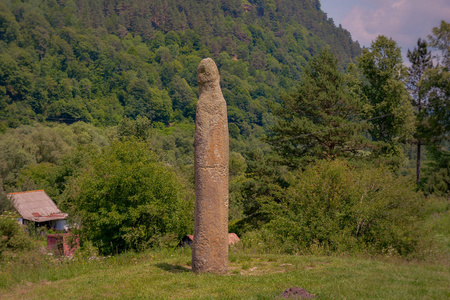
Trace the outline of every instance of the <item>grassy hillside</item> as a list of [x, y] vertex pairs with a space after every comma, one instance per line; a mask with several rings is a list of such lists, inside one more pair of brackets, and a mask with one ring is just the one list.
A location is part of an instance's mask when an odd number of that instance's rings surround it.
[[300, 287], [322, 299], [447, 299], [450, 295], [450, 271], [448, 263], [436, 262], [406, 262], [393, 257], [380, 259], [348, 257], [318, 256], [257, 255], [245, 253], [232, 248], [230, 258], [230, 269], [227, 275], [221, 276], [208, 274], [196, 275], [190, 272], [191, 255], [189, 249], [137, 254], [129, 253], [111, 257], [69, 261], [56, 259], [49, 257], [39, 261], [26, 261], [3, 269], [0, 274], [0, 299], [85, 299], [102, 298], [191, 299], [274, 299], [289, 287]]

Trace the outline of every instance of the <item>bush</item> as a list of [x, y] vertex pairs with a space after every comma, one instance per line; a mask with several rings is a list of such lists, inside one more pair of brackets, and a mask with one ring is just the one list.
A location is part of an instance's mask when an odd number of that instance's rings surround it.
[[423, 177], [421, 181], [420, 185], [425, 194], [429, 195], [442, 196], [449, 198], [450, 196], [450, 151], [442, 149], [438, 149], [437, 147], [428, 147], [428, 154], [430, 157], [430, 159], [423, 171]]
[[6, 194], [0, 192], [0, 215], [1, 215], [10, 211], [14, 211], [15, 210], [12, 202], [11, 199], [8, 198]]
[[173, 240], [177, 240], [192, 230], [193, 202], [187, 197], [183, 186], [175, 174], [160, 162], [155, 154], [147, 149], [145, 143], [130, 139], [126, 141], [114, 143], [92, 159], [90, 166], [82, 175], [70, 183], [67, 193], [67, 205], [71, 206], [72, 214], [81, 216], [81, 237], [92, 241], [99, 249], [101, 253], [106, 254], [121, 252], [125, 250], [141, 250], [146, 248], [163, 244], [170, 244], [168, 237]]
[[0, 261], [2, 258], [2, 253], [6, 251], [19, 252], [32, 249], [33, 245], [31, 240], [17, 222], [15, 216], [5, 215], [0, 215]]
[[414, 186], [403, 178], [397, 176], [385, 168], [359, 168], [351, 167], [346, 161], [338, 160], [330, 161], [326, 160], [319, 162], [305, 171], [294, 174], [289, 187], [286, 191], [285, 196], [280, 203], [271, 203], [272, 207], [265, 209], [273, 211], [272, 220], [262, 228], [272, 233], [273, 243], [280, 245], [285, 252], [302, 252], [320, 248], [323, 251], [334, 251], [345, 252], [366, 251], [378, 253], [388, 252], [406, 255], [414, 251], [420, 236], [417, 222], [420, 218], [422, 195], [414, 191]]

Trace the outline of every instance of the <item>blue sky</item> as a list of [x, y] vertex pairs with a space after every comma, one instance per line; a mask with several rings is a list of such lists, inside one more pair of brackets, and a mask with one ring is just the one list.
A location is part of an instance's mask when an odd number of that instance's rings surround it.
[[404, 60], [406, 59], [406, 53], [408, 49], [413, 49], [416, 45], [419, 37], [425, 39], [431, 32], [432, 28], [438, 26], [442, 19], [450, 23], [450, 0], [320, 0], [322, 10], [327, 14], [329, 18], [332, 18], [337, 26], [340, 24], [351, 33], [353, 40], [357, 40], [363, 46], [368, 47], [375, 38], [381, 34], [393, 38], [402, 49]]

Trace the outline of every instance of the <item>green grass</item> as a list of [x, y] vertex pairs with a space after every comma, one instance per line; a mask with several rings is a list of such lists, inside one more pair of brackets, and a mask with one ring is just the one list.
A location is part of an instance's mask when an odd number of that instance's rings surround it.
[[231, 253], [228, 275], [194, 274], [190, 271], [191, 255], [189, 249], [182, 251], [178, 249], [173, 251], [149, 252], [139, 254], [129, 253], [111, 257], [71, 261], [35, 254], [30, 257], [16, 258], [15, 262], [1, 265], [0, 276], [0, 299], [88, 299], [111, 298], [127, 299], [132, 298], [161, 299], [275, 299], [283, 290], [294, 286], [301, 287], [316, 295], [319, 299], [450, 299], [450, 269], [447, 262], [409, 262], [396, 258], [375, 259], [355, 257], [267, 255], [255, 255], [240, 253]]

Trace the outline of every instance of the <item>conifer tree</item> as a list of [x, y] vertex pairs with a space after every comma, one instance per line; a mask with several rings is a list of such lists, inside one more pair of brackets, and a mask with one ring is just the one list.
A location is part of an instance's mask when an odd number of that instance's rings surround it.
[[281, 155], [285, 157], [291, 166], [295, 166], [301, 162], [309, 162], [319, 158], [324, 158], [332, 156], [354, 156], [368, 145], [368, 141], [364, 137], [362, 133], [368, 123], [362, 122], [363, 104], [358, 83], [353, 76], [339, 72], [336, 59], [330, 51], [324, 50], [319, 55], [311, 58], [296, 92], [282, 97], [282, 105], [274, 110], [276, 122], [272, 129], [273, 133], [268, 140]]
[[427, 168], [424, 172], [423, 180], [421, 182], [421, 186], [426, 193], [432, 193], [438, 195], [449, 195], [450, 191], [450, 153], [449, 149], [450, 113], [450, 24], [442, 20], [439, 26], [433, 28], [432, 35], [427, 36], [430, 42], [430, 47], [436, 50], [434, 58], [437, 63], [436, 67], [428, 69], [421, 84], [428, 100], [426, 108], [423, 112], [426, 123], [426, 134], [427, 150], [430, 158]]
[[415, 47], [413, 51], [408, 50], [407, 55], [411, 63], [411, 65], [408, 70], [408, 79], [407, 83], [411, 96], [412, 104], [416, 107], [417, 125], [416, 133], [417, 145], [416, 176], [416, 182], [419, 183], [420, 179], [421, 155], [421, 147], [423, 142], [424, 128], [424, 116], [425, 118], [424, 109], [427, 104], [427, 98], [424, 89], [421, 85], [421, 81], [427, 69], [434, 67], [431, 58], [431, 53], [429, 52], [427, 42], [419, 38], [416, 49]]

